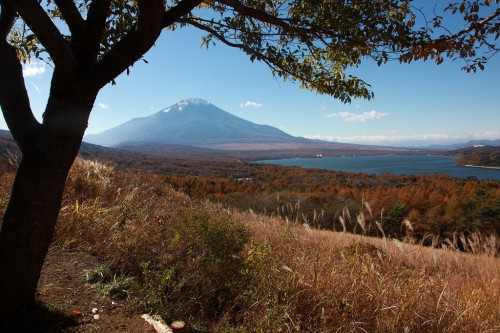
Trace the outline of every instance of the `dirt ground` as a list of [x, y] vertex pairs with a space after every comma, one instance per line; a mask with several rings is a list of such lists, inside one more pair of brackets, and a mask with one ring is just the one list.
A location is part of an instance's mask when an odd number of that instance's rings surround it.
[[40, 306], [21, 315], [16, 324], [7, 326], [0, 324], [0, 332], [52, 333], [59, 332], [83, 333], [92, 332], [115, 333], [119, 332], [144, 333], [157, 332], [139, 316], [141, 316], [126, 300], [115, 302], [104, 296], [98, 285], [86, 283], [85, 271], [94, 269], [100, 265], [96, 258], [87, 253], [52, 248], [49, 252], [44, 265], [38, 288]]

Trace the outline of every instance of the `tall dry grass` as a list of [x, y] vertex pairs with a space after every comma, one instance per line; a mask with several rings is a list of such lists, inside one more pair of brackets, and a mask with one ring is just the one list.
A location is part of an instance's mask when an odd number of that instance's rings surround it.
[[[99, 272], [87, 272], [93, 282], [99, 282], [110, 297], [127, 297], [145, 311], [162, 315], [166, 320], [183, 319], [200, 331], [219, 332], [500, 332], [500, 260], [492, 256], [467, 254], [452, 250], [436, 249], [384, 239], [312, 229], [301, 220], [292, 222], [278, 218], [231, 210], [206, 202], [197, 202], [165, 185], [160, 176], [115, 170], [112, 166], [78, 159], [71, 172], [54, 241], [56, 246], [79, 248], [96, 254], [107, 263]], [[11, 177], [0, 173], [0, 177]]]
[[[435, 249], [383, 239], [311, 229], [306, 226], [288, 225], [280, 219], [271, 219], [250, 213], [235, 213], [259, 243], [267, 244], [273, 249], [271, 264], [276, 274], [268, 277], [273, 280], [272, 285], [289, 285], [286, 293], [295, 296], [287, 299], [285, 317], [291, 317], [286, 321], [287, 330], [333, 331], [404, 332], [492, 332], [500, 330], [500, 263], [498, 258], [482, 255], [473, 255], [452, 251]], [[297, 322], [303, 322], [306, 317], [308, 322], [297, 328]], [[269, 314], [265, 307], [261, 312]]]

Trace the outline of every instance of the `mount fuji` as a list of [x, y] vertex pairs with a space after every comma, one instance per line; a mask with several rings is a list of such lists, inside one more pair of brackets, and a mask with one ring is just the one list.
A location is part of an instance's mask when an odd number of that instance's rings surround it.
[[110, 147], [147, 145], [148, 144], [171, 144], [210, 148], [227, 148], [241, 146], [259, 145], [282, 146], [295, 145], [312, 141], [306, 139], [294, 137], [274, 127], [266, 125], [259, 125], [235, 116], [201, 99], [190, 98], [181, 101], [150, 116], [132, 119], [120, 125], [97, 134], [85, 136], [84, 141], [91, 143]]

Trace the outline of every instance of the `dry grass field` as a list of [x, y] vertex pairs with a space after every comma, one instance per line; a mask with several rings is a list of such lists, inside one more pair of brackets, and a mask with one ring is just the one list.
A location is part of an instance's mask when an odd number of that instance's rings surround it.
[[[499, 240], [494, 237], [478, 237], [469, 239], [470, 248], [476, 253], [463, 253], [452, 248], [437, 249], [385, 239], [318, 230], [275, 217], [267, 217], [248, 211], [244, 212], [224, 208], [206, 201], [196, 201], [164, 184], [161, 176], [128, 171], [120, 171], [98, 162], [80, 159], [75, 164], [70, 175], [54, 241], [54, 247], [89, 252], [106, 264], [85, 273], [89, 282], [99, 287], [105, 297], [118, 300], [126, 299], [140, 311], [161, 315], [167, 322], [179, 319], [186, 321], [197, 331], [205, 332], [500, 332], [500, 261], [490, 250]], [[0, 208], [5, 209], [13, 172], [5, 170], [0, 173]]]

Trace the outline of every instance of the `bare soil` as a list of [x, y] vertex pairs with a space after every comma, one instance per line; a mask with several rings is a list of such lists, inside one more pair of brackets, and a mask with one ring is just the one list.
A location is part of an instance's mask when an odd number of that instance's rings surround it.
[[15, 324], [4, 325], [0, 324], [0, 332], [17, 332], [36, 333], [68, 332], [75, 333], [100, 332], [113, 333], [117, 332], [146, 333], [156, 333], [154, 329], [140, 317], [141, 313], [126, 301], [113, 301], [105, 297], [98, 285], [86, 282], [85, 271], [94, 269], [102, 264], [95, 257], [88, 253], [51, 248], [46, 258], [38, 288], [38, 306], [34, 309], [30, 309], [20, 314]]

